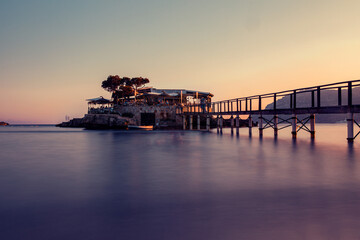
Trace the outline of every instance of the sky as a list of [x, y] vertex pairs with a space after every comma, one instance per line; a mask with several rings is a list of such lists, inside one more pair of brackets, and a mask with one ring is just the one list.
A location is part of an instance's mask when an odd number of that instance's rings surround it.
[[82, 117], [87, 111], [86, 99], [102, 96], [110, 99], [110, 94], [101, 88], [101, 82], [111, 75], [149, 78], [151, 86], [159, 88], [177, 88], [212, 92], [215, 96], [214, 101], [348, 80], [360, 79], [360, 13], [360, 1], [356, 0], [215, 0], [105, 0], [101, 1], [91, 0], [0, 0], [0, 120], [12, 123], [58, 123], [65, 120], [65, 116]]

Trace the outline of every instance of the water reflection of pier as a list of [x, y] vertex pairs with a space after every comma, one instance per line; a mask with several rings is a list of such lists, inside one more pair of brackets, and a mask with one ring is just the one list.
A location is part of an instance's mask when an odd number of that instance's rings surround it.
[[[224, 117], [229, 117], [231, 122], [231, 133], [235, 127], [237, 135], [239, 132], [239, 121], [241, 116], [245, 116], [248, 121], [249, 133], [251, 134], [253, 126], [253, 118], [255, 115], [258, 119], [259, 136], [262, 136], [265, 129], [272, 128], [276, 137], [278, 135], [278, 131], [291, 126], [291, 133], [293, 138], [296, 138], [297, 134], [301, 129], [310, 133], [311, 138], [315, 138], [315, 114], [347, 114], [347, 140], [352, 143], [360, 132], [354, 133], [354, 126], [360, 127], [359, 123], [354, 118], [354, 114], [360, 112], [360, 106], [359, 97], [355, 98], [353, 96], [360, 96], [360, 80], [354, 80], [304, 88], [296, 89], [232, 99], [224, 100], [205, 105], [201, 104], [188, 104], [177, 112], [183, 116], [183, 128], [193, 129], [194, 116], [197, 121], [197, 128], [201, 130], [200, 121], [200, 116], [206, 116], [206, 129], [210, 131], [210, 119], [213, 115], [217, 117], [217, 130], [221, 133], [224, 126]], [[299, 117], [301, 115], [306, 117]]]

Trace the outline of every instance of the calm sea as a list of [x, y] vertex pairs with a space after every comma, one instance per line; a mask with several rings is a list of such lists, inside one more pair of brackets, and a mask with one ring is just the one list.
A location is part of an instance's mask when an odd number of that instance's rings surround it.
[[346, 126], [341, 124], [333, 125], [317, 124], [317, 139], [313, 143], [306, 132], [301, 133], [296, 142], [290, 139], [290, 129], [281, 130], [277, 141], [272, 136], [272, 131], [266, 129], [264, 139], [258, 139], [258, 133], [255, 128], [251, 139], [246, 129], [241, 129], [240, 137], [232, 136], [227, 129], [223, 135], [203, 132], [161, 131], [89, 131], [78, 129], [62, 129], [53, 127], [18, 126], [0, 127], [0, 239], [142, 239], [197, 239], [215, 240], [240, 239], [360, 239], [360, 138], [350, 147], [346, 142]]

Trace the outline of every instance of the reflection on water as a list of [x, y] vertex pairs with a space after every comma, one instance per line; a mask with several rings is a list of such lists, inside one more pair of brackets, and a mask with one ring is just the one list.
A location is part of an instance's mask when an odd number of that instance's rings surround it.
[[346, 129], [345, 125], [324, 125], [318, 124], [316, 141], [309, 140], [308, 133], [301, 133], [296, 141], [291, 141], [290, 130], [282, 130], [277, 140], [273, 139], [271, 130], [265, 130], [263, 139], [259, 139], [255, 128], [250, 139], [247, 129], [241, 129], [240, 137], [232, 136], [227, 128], [222, 135], [208, 133], [172, 131], [162, 132], [86, 131], [78, 129], [60, 129], [52, 127], [18, 127], [0, 128], [0, 239], [360, 239], [360, 193], [359, 142], [349, 147], [345, 139]]

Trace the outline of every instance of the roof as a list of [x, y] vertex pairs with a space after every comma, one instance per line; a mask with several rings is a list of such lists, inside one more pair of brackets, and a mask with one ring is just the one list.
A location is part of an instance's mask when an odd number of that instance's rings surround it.
[[144, 89], [140, 89], [137, 91], [144, 93], [151, 93], [155, 95], [154, 93], [164, 94], [164, 93], [169, 95], [172, 96], [177, 96], [181, 94], [186, 95], [195, 95], [196, 93], [199, 95], [204, 95], [214, 97], [212, 96], [214, 95], [209, 92], [205, 92], [192, 90], [180, 89], [165, 89], [147, 88], [142, 88]]
[[87, 99], [85, 100], [89, 102], [87, 103], [98, 104], [106, 104], [112, 102], [108, 99], [106, 99], [101, 96], [100, 97], [91, 99]]

